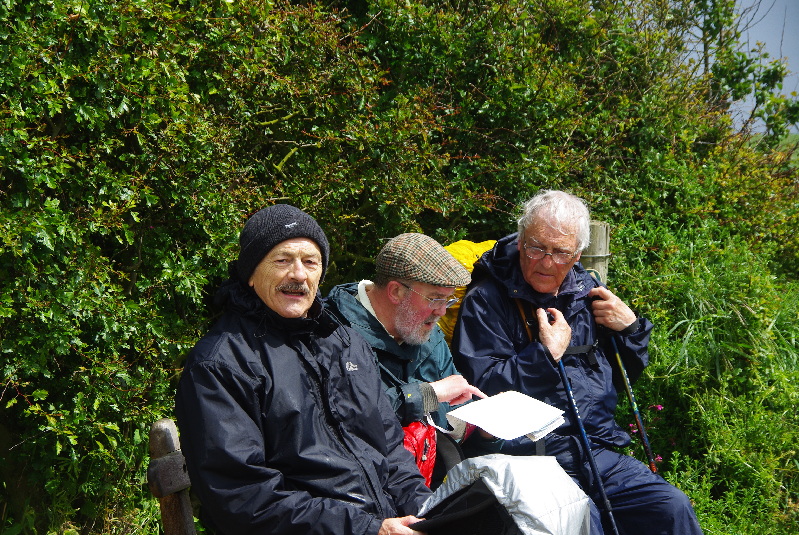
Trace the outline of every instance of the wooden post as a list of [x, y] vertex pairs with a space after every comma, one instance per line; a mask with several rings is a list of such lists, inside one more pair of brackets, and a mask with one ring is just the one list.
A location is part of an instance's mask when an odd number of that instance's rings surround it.
[[151, 424], [149, 448], [151, 461], [148, 466], [148, 485], [153, 495], [159, 498], [162, 523], [165, 535], [195, 535], [194, 519], [189, 493], [190, 482], [181, 450], [176, 426], [173, 420], [165, 418]]
[[610, 254], [609, 250], [610, 238], [610, 224], [600, 221], [591, 221], [590, 226], [590, 245], [584, 250], [580, 260], [581, 264], [603, 283], [607, 283], [607, 277]]

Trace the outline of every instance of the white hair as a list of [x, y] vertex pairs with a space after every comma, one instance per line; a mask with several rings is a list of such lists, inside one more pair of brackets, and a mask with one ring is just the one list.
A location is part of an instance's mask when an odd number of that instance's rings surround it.
[[524, 204], [522, 216], [518, 220], [518, 230], [521, 237], [529, 225], [539, 218], [556, 230], [564, 234], [572, 234], [576, 229], [577, 245], [577, 252], [582, 252], [590, 243], [590, 212], [583, 200], [576, 196], [563, 191], [553, 190], [542, 190]]

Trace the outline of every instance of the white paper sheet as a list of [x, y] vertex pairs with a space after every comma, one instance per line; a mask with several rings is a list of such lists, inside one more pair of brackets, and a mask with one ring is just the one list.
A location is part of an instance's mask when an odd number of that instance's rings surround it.
[[563, 411], [557, 408], [526, 395], [515, 391], [508, 391], [499, 394], [475, 401], [459, 407], [449, 412], [446, 417], [453, 417], [475, 425], [493, 436], [507, 440], [511, 440], [528, 434], [532, 440], [538, 440], [564, 423]]

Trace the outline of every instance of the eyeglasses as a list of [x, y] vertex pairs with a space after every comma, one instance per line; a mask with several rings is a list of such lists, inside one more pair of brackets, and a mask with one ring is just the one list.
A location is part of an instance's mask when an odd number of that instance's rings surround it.
[[433, 310], [437, 309], [443, 306], [446, 308], [453, 306], [458, 303], [460, 299], [456, 297], [446, 298], [435, 298], [437, 299], [430, 298], [416, 291], [411, 287], [403, 282], [397, 281], [400, 284], [414, 293], [422, 297], [428, 301], [429, 308]]
[[550, 253], [541, 248], [533, 246], [528, 246], [523, 244], [525, 255], [529, 258], [535, 260], [540, 260], [549, 255], [555, 264], [563, 265], [568, 263], [575, 257], [576, 253], [574, 252], [558, 252]]

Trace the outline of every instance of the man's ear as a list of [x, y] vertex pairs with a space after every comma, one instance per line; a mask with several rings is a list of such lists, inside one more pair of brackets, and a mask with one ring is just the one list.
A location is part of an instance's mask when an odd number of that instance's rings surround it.
[[386, 293], [389, 300], [392, 304], [397, 305], [404, 299], [407, 290], [399, 281], [393, 280], [388, 282], [386, 286]]

